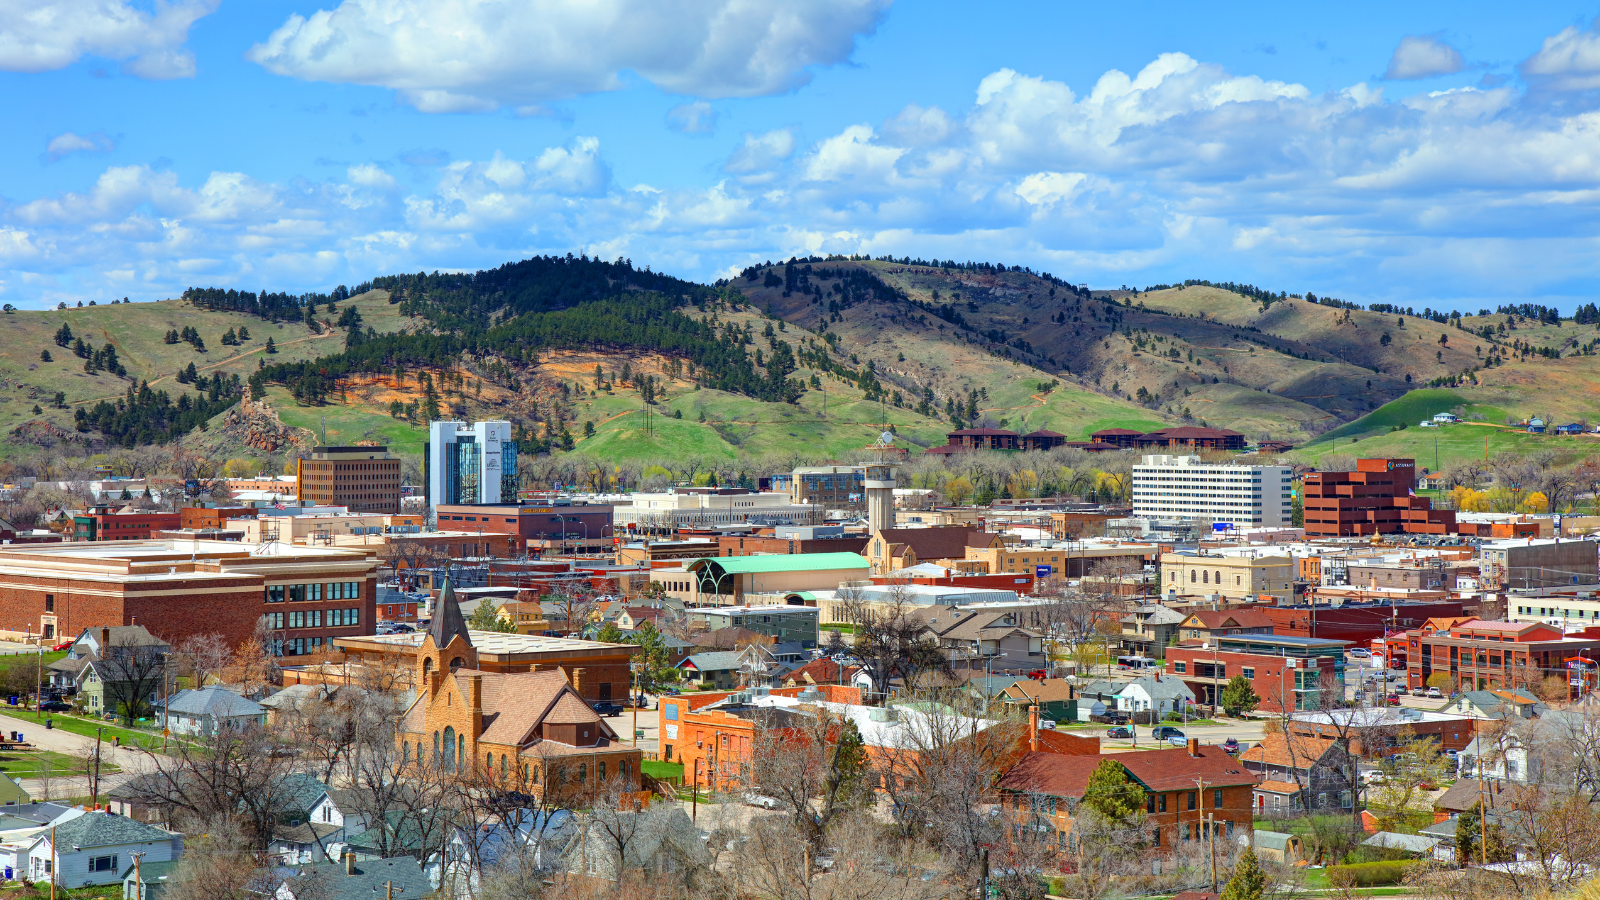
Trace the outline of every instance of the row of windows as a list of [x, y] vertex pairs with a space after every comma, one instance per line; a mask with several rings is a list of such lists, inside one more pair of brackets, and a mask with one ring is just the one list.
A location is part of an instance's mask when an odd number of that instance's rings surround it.
[[323, 646], [326, 639], [327, 646], [332, 646], [332, 638], [311, 637], [309, 638], [296, 638], [277, 640], [272, 641], [272, 652], [274, 656], [294, 656], [318, 652]]
[[263, 617], [270, 628], [280, 629], [318, 628], [327, 627], [343, 627], [359, 625], [359, 609], [354, 608], [325, 610], [293, 610], [288, 612], [266, 613]]
[[268, 585], [265, 589], [265, 599], [267, 603], [294, 602], [313, 602], [327, 600], [352, 599], [361, 599], [361, 581], [343, 582], [277, 585]]

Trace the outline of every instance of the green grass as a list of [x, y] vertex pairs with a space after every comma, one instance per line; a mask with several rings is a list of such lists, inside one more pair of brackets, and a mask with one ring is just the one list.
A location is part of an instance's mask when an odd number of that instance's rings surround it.
[[1318, 437], [1307, 445], [1335, 442], [1347, 443], [1349, 438], [1383, 432], [1400, 425], [1411, 428], [1439, 413], [1450, 412], [1460, 407], [1466, 416], [1483, 415], [1487, 421], [1500, 422], [1506, 414], [1501, 410], [1476, 404], [1468, 396], [1451, 389], [1418, 389], [1384, 405], [1364, 416]]
[[681, 779], [684, 774], [684, 765], [680, 763], [665, 762], [658, 760], [646, 760], [641, 763], [641, 772], [657, 779], [670, 779], [674, 778]]
[[[50, 777], [60, 777], [83, 773], [83, 760], [69, 755], [50, 751], [0, 753], [0, 772], [19, 778], [39, 777], [41, 763], [48, 763]], [[121, 771], [120, 767], [107, 761], [102, 761], [100, 769], [102, 774], [109, 774]]]
[[427, 429], [390, 416], [384, 411], [331, 402], [324, 406], [301, 406], [296, 404], [286, 388], [276, 386], [267, 388], [267, 399], [284, 425], [309, 429], [317, 435], [317, 443], [323, 443], [324, 431], [329, 445], [349, 445], [367, 439], [383, 442], [396, 454], [420, 456], [427, 441]]
[[1419, 466], [1435, 469], [1445, 467], [1456, 461], [1471, 458], [1481, 459], [1503, 451], [1523, 453], [1539, 449], [1549, 449], [1580, 454], [1587, 453], [1591, 446], [1582, 439], [1557, 437], [1552, 435], [1530, 435], [1518, 430], [1463, 423], [1438, 429], [1421, 429], [1413, 427], [1393, 432], [1382, 432], [1366, 438], [1314, 444], [1293, 451], [1287, 456], [1314, 465], [1328, 454], [1347, 454], [1362, 458], [1412, 458]]
[[108, 742], [114, 737], [118, 737], [123, 745], [147, 748], [159, 748], [163, 741], [158, 727], [151, 731], [129, 729], [98, 719], [92, 719], [64, 713], [42, 713], [36, 720], [34, 713], [24, 711], [19, 708], [8, 708], [10, 715], [28, 724], [20, 730], [26, 735], [46, 731], [44, 719], [51, 719], [54, 729], [93, 738], [98, 733], [102, 739]]
[[856, 625], [845, 623], [826, 623], [818, 626], [822, 629], [837, 631], [843, 634], [854, 634]]

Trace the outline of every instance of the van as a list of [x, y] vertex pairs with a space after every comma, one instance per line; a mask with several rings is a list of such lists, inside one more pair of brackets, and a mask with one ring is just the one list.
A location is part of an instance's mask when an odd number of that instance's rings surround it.
[[1170, 726], [1158, 726], [1152, 730], [1152, 737], [1157, 740], [1165, 740], [1176, 738], [1181, 740], [1185, 737], [1183, 732], [1178, 728]]

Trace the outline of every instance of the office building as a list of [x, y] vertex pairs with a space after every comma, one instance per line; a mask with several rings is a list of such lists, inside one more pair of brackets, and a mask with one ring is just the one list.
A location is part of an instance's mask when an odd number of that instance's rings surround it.
[[1597, 555], [1595, 542], [1585, 540], [1529, 539], [1486, 542], [1480, 546], [1480, 583], [1486, 589], [1528, 589], [1574, 585], [1594, 585], [1597, 580]]
[[1360, 459], [1354, 472], [1313, 472], [1304, 478], [1304, 528], [1307, 536], [1358, 536], [1401, 532], [1412, 533], [1447, 534], [1457, 531], [1454, 511], [1433, 510], [1429, 500], [1412, 496], [1415, 480], [1414, 460], [1409, 459]]
[[327, 446], [315, 448], [310, 458], [297, 460], [296, 499], [301, 505], [340, 506], [356, 513], [395, 514], [400, 513], [401, 461], [382, 446]]
[[612, 546], [614, 507], [607, 504], [574, 504], [520, 505], [513, 502], [500, 505], [436, 504], [437, 528], [463, 533], [500, 533], [517, 536], [519, 547], [537, 555], [586, 552], [609, 550]]
[[615, 510], [615, 525], [643, 533], [671, 533], [678, 530], [715, 530], [722, 526], [741, 525], [769, 526], [788, 525], [819, 525], [824, 523], [825, 511], [821, 506], [793, 504], [788, 493], [755, 492], [742, 488], [706, 487], [678, 487], [664, 493], [639, 493], [632, 495], [631, 506], [618, 505]]
[[782, 605], [760, 605], [689, 609], [688, 614], [692, 625], [703, 625], [712, 630], [733, 627], [740, 627], [774, 638], [778, 643], [797, 642], [809, 649], [817, 646], [819, 609], [814, 606]]
[[1242, 527], [1280, 527], [1289, 525], [1291, 520], [1291, 472], [1287, 466], [1204, 465], [1196, 456], [1147, 455], [1132, 469], [1132, 498], [1135, 517], [1151, 519], [1176, 519]]
[[428, 488], [428, 508], [433, 513], [440, 504], [495, 504], [516, 502], [518, 487], [516, 446], [512, 441], [512, 425], [506, 421], [487, 421], [470, 424], [456, 421], [437, 421], [430, 425], [425, 477]]
[[1294, 595], [1295, 563], [1288, 555], [1250, 555], [1239, 553], [1218, 554], [1187, 551], [1160, 555], [1162, 595], [1195, 596], [1216, 595], [1230, 603], [1254, 602], [1268, 595], [1278, 604], [1290, 602]]
[[1342, 697], [1344, 681], [1344, 654], [1349, 642], [1302, 636], [1259, 634], [1220, 635], [1212, 643], [1187, 642], [1166, 648], [1166, 674], [1184, 681], [1193, 690], [1200, 705], [1215, 705], [1220, 692], [1232, 677], [1243, 675], [1261, 700], [1259, 709], [1270, 713], [1323, 708], [1323, 691], [1331, 691], [1333, 697]]

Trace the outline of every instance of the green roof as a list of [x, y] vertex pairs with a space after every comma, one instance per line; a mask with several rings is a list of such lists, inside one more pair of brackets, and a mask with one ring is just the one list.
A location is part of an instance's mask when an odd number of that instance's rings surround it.
[[814, 593], [807, 591], [796, 591], [792, 592], [789, 592], [789, 596], [797, 597], [803, 600], [810, 601], [814, 601], [817, 599]]
[[699, 559], [690, 564], [689, 569], [697, 570], [711, 564], [719, 566], [726, 574], [758, 574], [784, 572], [819, 571], [850, 569], [866, 569], [871, 566], [861, 554], [850, 552], [828, 552], [779, 555], [716, 557]]

